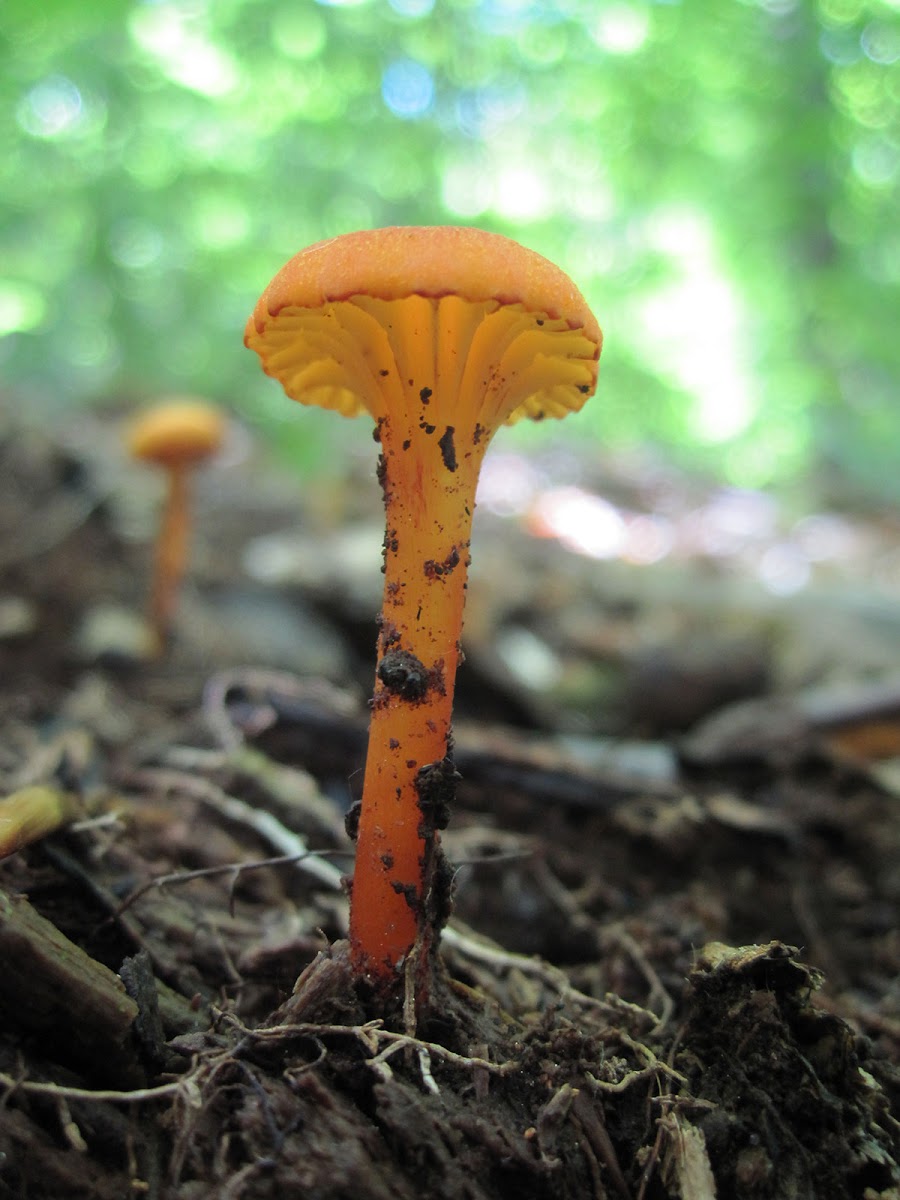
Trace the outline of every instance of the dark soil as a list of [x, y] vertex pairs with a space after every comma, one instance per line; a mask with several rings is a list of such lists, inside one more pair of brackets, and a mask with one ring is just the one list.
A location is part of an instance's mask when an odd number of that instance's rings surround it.
[[264, 521], [250, 465], [228, 495], [229, 522], [217, 521], [226, 500], [202, 491], [193, 577], [169, 654], [152, 662], [116, 628], [95, 638], [84, 632], [104, 605], [140, 612], [150, 556], [145, 539], [126, 537], [113, 486], [102, 483], [104, 455], [7, 428], [0, 443], [0, 780], [4, 796], [45, 785], [78, 804], [78, 820], [0, 861], [0, 1195], [23, 1200], [305, 1196], [323, 1200], [543, 1198], [886, 1200], [900, 1196], [900, 979], [898, 786], [890, 765], [900, 751], [900, 695], [889, 677], [837, 703], [765, 694], [766, 664], [748, 669], [744, 704], [717, 707], [715, 685], [690, 729], [655, 712], [651, 741], [616, 740], [617, 754], [591, 755], [601, 738], [563, 739], [541, 723], [542, 704], [503, 687], [485, 659], [470, 654], [455, 732], [460, 783], [443, 846], [456, 871], [455, 913], [443, 937], [443, 963], [427, 1003], [381, 1011], [349, 973], [342, 874], [353, 866], [343, 815], [355, 796], [365, 749], [366, 713], [358, 609], [284, 588], [280, 599], [326, 618], [347, 647], [348, 676], [325, 679], [254, 660], [237, 637], [218, 636], [217, 604], [241, 586], [241, 543]]

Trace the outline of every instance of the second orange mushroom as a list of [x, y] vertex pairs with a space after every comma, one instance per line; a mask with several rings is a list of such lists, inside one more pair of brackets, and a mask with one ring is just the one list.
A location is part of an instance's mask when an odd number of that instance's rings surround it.
[[148, 616], [154, 641], [154, 652], [161, 654], [169, 640], [180, 586], [187, 560], [190, 518], [190, 476], [200, 463], [210, 458], [220, 447], [224, 439], [225, 423], [222, 413], [204, 402], [190, 397], [181, 397], [162, 402], [137, 416], [129, 429], [128, 444], [132, 456], [163, 469], [167, 476], [166, 498], [156, 543], [155, 560]]

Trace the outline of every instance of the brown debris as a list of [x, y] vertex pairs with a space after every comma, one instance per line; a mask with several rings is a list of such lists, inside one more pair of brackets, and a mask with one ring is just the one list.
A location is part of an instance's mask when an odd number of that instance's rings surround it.
[[52, 923], [39, 915], [24, 897], [0, 893], [0, 1010], [4, 1023], [51, 1035], [56, 1047], [67, 1062], [99, 1064], [101, 1074], [107, 1081], [133, 1085], [143, 1080], [131, 1038], [132, 1028], [139, 1012], [119, 978], [63, 935]]
[[[7, 787], [61, 785], [91, 799], [88, 821], [0, 861], [4, 913], [0, 928], [0, 1197], [183, 1200], [313, 1195], [326, 1200], [402, 1200], [425, 1197], [628, 1200], [759, 1200], [886, 1200], [900, 1188], [900, 1013], [897, 1006], [897, 794], [848, 742], [833, 743], [842, 721], [893, 721], [890, 695], [871, 693], [860, 709], [801, 706], [802, 721], [742, 727], [743, 743], [703, 741], [707, 756], [664, 754], [665, 771], [644, 771], [645, 760], [591, 758], [582, 747], [522, 729], [458, 726], [454, 762], [461, 771], [433, 902], [456, 890], [428, 1005], [377, 1013], [349, 975], [342, 876], [353, 862], [340, 811], [352, 798], [365, 738], [365, 713], [350, 691], [268, 670], [211, 671], [188, 657], [150, 668], [79, 668], [58, 649], [95, 590], [125, 591], [138, 576], [97, 503], [72, 485], [61, 490], [59, 460], [30, 451], [32, 525], [16, 522], [8, 586], [33, 598], [42, 632], [6, 646], [0, 766]], [[38, 555], [28, 551], [44, 506], [52, 519]], [[422, 822], [445, 823], [441, 793], [423, 805]], [[58, 738], [88, 742], [89, 753], [61, 753]]]

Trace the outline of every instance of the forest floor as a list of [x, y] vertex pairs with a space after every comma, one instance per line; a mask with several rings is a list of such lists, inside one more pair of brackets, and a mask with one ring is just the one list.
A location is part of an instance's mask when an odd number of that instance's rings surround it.
[[242, 453], [198, 479], [194, 551], [173, 645], [161, 661], [145, 657], [142, 620], [158, 482], [125, 462], [114, 423], [89, 416], [52, 438], [9, 424], [0, 429], [0, 777], [3, 796], [46, 785], [76, 809], [71, 824], [0, 862], [0, 1196], [21, 1200], [307, 1196], [323, 1200], [543, 1198], [885, 1200], [900, 1197], [900, 515], [786, 513], [766, 497], [705, 489], [648, 463], [580, 463], [557, 447], [538, 467], [495, 456], [478, 515], [454, 733], [461, 781], [444, 847], [455, 869], [455, 911], [443, 939], [443, 969], [428, 1005], [385, 1017], [355, 989], [347, 966], [344, 876], [353, 866], [343, 815], [360, 790], [381, 576], [375, 464], [354, 464], [354, 486], [302, 485]]

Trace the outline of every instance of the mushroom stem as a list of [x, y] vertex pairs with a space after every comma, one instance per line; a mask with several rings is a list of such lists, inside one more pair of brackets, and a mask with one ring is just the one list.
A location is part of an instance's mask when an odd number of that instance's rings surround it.
[[[383, 450], [379, 470], [384, 492], [386, 521], [384, 602], [380, 619], [377, 668], [351, 902], [350, 938], [357, 969], [372, 979], [388, 982], [415, 945], [420, 969], [427, 971], [429, 954], [447, 908], [449, 883], [440, 869], [439, 829], [446, 824], [445, 803], [452, 797], [451, 716], [464, 606], [475, 489], [489, 435], [475, 426], [460, 440], [457, 429], [382, 417], [376, 434]], [[430, 391], [425, 387], [415, 399], [427, 405]]]
[[155, 552], [154, 573], [149, 606], [149, 616], [157, 648], [161, 651], [165, 647], [171, 631], [179, 588], [186, 568], [190, 517], [190, 498], [189, 473], [194, 464], [175, 462], [167, 468], [168, 485]]

